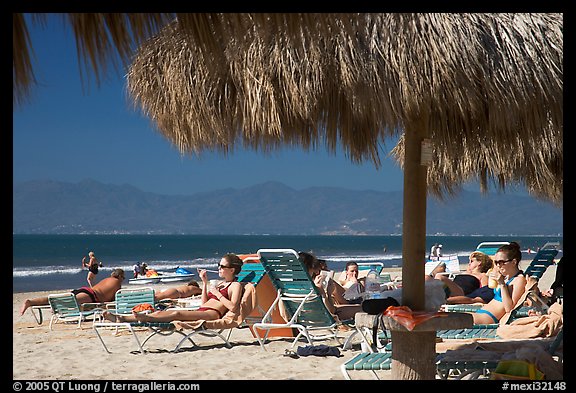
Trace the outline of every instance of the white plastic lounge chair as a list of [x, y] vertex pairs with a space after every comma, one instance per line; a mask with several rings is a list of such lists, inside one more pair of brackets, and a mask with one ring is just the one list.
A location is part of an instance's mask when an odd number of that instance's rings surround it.
[[62, 322], [78, 322], [78, 327], [81, 328], [81, 323], [89, 317], [93, 317], [93, 324], [99, 317], [99, 313], [100, 309], [93, 309], [89, 311], [82, 311], [74, 294], [70, 292], [65, 293], [51, 294], [48, 297], [49, 304], [52, 311], [52, 315], [49, 327], [51, 331], [53, 327], [53, 323]]
[[[132, 315], [132, 308], [140, 304], [149, 304], [153, 307], [155, 304], [154, 289], [146, 287], [147, 288], [123, 288], [118, 290], [115, 295], [115, 301], [112, 306], [108, 311], [115, 315]], [[116, 334], [121, 327], [128, 329], [138, 344], [141, 349], [141, 346], [137, 336], [132, 326], [128, 323], [120, 323], [108, 321], [94, 322], [93, 327], [106, 351], [110, 353], [99, 331], [102, 328], [115, 328]]]
[[[137, 344], [140, 354], [146, 354], [144, 346], [152, 337], [159, 336], [169, 336], [176, 333], [183, 337], [176, 346], [173, 352], [178, 352], [183, 344], [188, 340], [193, 346], [197, 346], [192, 337], [196, 335], [211, 337], [217, 337], [223, 340], [227, 347], [231, 348], [230, 338], [232, 330], [240, 325], [256, 306], [257, 301], [254, 285], [248, 282], [244, 286], [244, 293], [242, 297], [239, 310], [235, 312], [229, 311], [220, 319], [214, 320], [183, 321], [161, 322], [110, 322], [95, 324], [95, 329], [105, 350], [109, 353], [111, 353], [106, 345], [97, 329], [100, 327], [117, 327], [129, 329]], [[146, 338], [141, 342], [137, 336], [136, 329], [145, 328], [150, 332]], [[225, 330], [229, 330], [227, 336], [222, 335]]]
[[[491, 374], [497, 367], [499, 362], [502, 358], [503, 353], [486, 350], [480, 346], [475, 350], [452, 350], [442, 353], [437, 356], [437, 376], [441, 379], [489, 379]], [[557, 358], [559, 362], [562, 362], [562, 356], [556, 356], [556, 352], [563, 341], [563, 327], [546, 348], [546, 352], [551, 356]], [[523, 345], [522, 339], [519, 345]], [[508, 342], [513, 344], [514, 340]]]
[[52, 309], [50, 305], [44, 305], [40, 306], [32, 306], [29, 308], [36, 321], [39, 326], [43, 323], [43, 312], [46, 311], [51, 311]]
[[497, 251], [501, 246], [510, 244], [509, 242], [505, 241], [499, 242], [501, 241], [496, 241], [498, 242], [482, 242], [478, 244], [475, 251], [479, 251], [484, 253], [485, 254], [490, 256], [494, 256]]

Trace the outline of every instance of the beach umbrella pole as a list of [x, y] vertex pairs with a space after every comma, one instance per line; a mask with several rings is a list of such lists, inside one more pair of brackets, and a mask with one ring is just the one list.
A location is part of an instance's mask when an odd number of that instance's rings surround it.
[[[403, 199], [403, 220], [402, 271], [403, 283], [402, 304], [409, 307], [414, 311], [425, 310], [425, 285], [424, 281], [425, 269], [426, 236], [427, 166], [422, 164], [421, 157], [422, 143], [428, 136], [428, 126], [426, 116], [422, 116], [418, 123], [412, 127], [407, 126], [405, 130], [404, 186]], [[426, 331], [422, 332], [392, 331], [392, 379], [426, 380], [435, 379], [435, 332]]]

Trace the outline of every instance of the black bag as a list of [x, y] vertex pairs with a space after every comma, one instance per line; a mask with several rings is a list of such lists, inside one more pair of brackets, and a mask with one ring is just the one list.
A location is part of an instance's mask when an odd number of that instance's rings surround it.
[[310, 345], [303, 347], [301, 346], [297, 348], [297, 355], [302, 356], [333, 356], [340, 357], [341, 355], [339, 349], [336, 347], [327, 346], [329, 345], [320, 344], [315, 346], [314, 345]]
[[389, 297], [384, 299], [370, 299], [362, 301], [362, 310], [367, 313], [373, 315], [377, 315], [384, 311], [390, 306], [399, 306], [399, 303], [393, 297]]

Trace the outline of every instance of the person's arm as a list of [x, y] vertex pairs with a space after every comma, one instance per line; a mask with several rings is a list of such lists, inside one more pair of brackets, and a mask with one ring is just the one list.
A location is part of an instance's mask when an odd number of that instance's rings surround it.
[[330, 313], [335, 314], [336, 308], [334, 304], [333, 300], [331, 296], [329, 296], [330, 291], [334, 288], [331, 287], [333, 280], [329, 280], [328, 286], [327, 290], [324, 289], [322, 283], [324, 279], [323, 275], [319, 275], [314, 278], [314, 282], [321, 296], [326, 307]]
[[[504, 283], [498, 282], [498, 286], [501, 290], [502, 303], [507, 313], [512, 311], [519, 300], [524, 293], [525, 292], [526, 280], [524, 276], [520, 275], [513, 280], [510, 286], [509, 286]], [[509, 292], [512, 291], [512, 293]]]
[[234, 311], [238, 309], [240, 303], [242, 292], [241, 284], [238, 282], [234, 282], [230, 284], [228, 289], [230, 294], [230, 299], [228, 299], [221, 294], [217, 289], [211, 289], [211, 292], [215, 294], [216, 298], [229, 310]]
[[208, 299], [208, 295], [209, 287], [207, 277], [207, 273], [205, 269], [198, 269], [198, 273], [200, 278], [202, 281], [202, 296], [201, 298], [202, 304], [206, 303]]

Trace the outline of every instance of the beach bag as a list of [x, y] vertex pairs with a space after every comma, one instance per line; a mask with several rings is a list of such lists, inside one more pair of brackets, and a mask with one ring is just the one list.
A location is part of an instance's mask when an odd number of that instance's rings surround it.
[[537, 369], [536, 365], [524, 360], [501, 360], [498, 364], [496, 369], [492, 373], [491, 379], [498, 380], [544, 380], [544, 373]]
[[334, 356], [339, 357], [341, 356], [340, 352], [338, 348], [322, 344], [320, 345], [310, 345], [302, 347], [302, 346], [298, 347], [296, 354], [300, 356], [319, 356], [323, 357], [328, 356]]
[[399, 306], [399, 303], [392, 297], [381, 299], [369, 299], [362, 301], [362, 310], [368, 314], [375, 315], [379, 314], [383, 312], [390, 306]]

